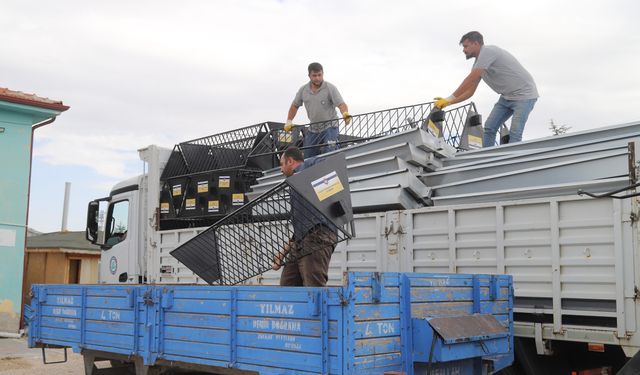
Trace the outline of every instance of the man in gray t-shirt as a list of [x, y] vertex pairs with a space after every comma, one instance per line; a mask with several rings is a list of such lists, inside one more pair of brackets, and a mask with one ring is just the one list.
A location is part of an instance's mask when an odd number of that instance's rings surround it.
[[483, 146], [488, 147], [495, 145], [496, 133], [502, 124], [512, 117], [509, 135], [509, 142], [512, 143], [521, 141], [525, 124], [539, 96], [535, 83], [530, 73], [508, 52], [496, 46], [484, 46], [482, 35], [475, 30], [464, 35], [460, 41], [467, 59], [476, 58], [471, 72], [453, 94], [446, 98], [436, 98], [435, 106], [442, 108], [451, 104], [461, 102], [473, 96], [481, 79], [496, 92], [501, 95], [491, 112], [484, 125]]
[[305, 133], [303, 145], [305, 158], [331, 151], [337, 148], [338, 132], [338, 117], [334, 108], [338, 107], [347, 125], [350, 123], [351, 117], [348, 112], [348, 108], [337, 88], [332, 84], [323, 80], [323, 69], [320, 63], [311, 63], [308, 68], [310, 81], [299, 89], [290, 107], [284, 129], [289, 132], [293, 127], [292, 122], [300, 106], [304, 105], [311, 123]]

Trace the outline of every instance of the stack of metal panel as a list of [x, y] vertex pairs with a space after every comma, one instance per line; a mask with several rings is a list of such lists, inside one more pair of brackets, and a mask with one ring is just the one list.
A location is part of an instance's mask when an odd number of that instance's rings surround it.
[[635, 151], [640, 141], [640, 123], [631, 123], [588, 131], [551, 137], [461, 153], [442, 160], [442, 167], [425, 173], [420, 176], [421, 181], [431, 189], [430, 199], [437, 205], [484, 202], [576, 194], [580, 190], [598, 193], [620, 189], [635, 183], [638, 158]]
[[[433, 148], [442, 146], [436, 139], [420, 128], [416, 128], [402, 133], [388, 136], [333, 152], [324, 154], [323, 158], [339, 152], [345, 152], [354, 209], [358, 212], [364, 212], [372, 210], [378, 210], [382, 207], [397, 208], [409, 208], [425, 206], [424, 197], [429, 196], [429, 189], [417, 178], [423, 168], [432, 169], [441, 163], [434, 150], [430, 150], [429, 143]], [[273, 169], [265, 172], [263, 177], [258, 178], [258, 184], [252, 187], [252, 192], [248, 193], [248, 198], [252, 200], [280, 183], [284, 178], [279, 169]], [[455, 151], [451, 146], [445, 145], [438, 153], [442, 155], [452, 155]]]
[[[370, 114], [354, 116], [353, 123], [363, 129], [366, 121], [374, 122], [376, 126], [370, 128], [379, 134], [369, 134], [369, 139], [363, 142], [343, 144], [341, 149], [323, 154], [322, 158], [341, 152], [345, 153], [354, 212], [358, 213], [379, 211], [383, 210], [416, 208], [429, 205], [430, 189], [418, 177], [426, 171], [434, 171], [444, 166], [442, 160], [453, 156], [460, 141], [460, 135], [469, 117], [476, 115], [473, 103], [446, 111], [435, 135], [429, 128], [430, 114], [434, 113], [432, 106], [423, 105], [420, 111], [413, 110], [413, 114], [419, 113], [418, 117], [406, 116], [403, 124], [398, 124], [397, 109], [381, 111]], [[284, 178], [278, 167], [263, 172], [263, 176], [257, 179], [258, 183], [251, 187], [252, 191], [247, 194], [249, 200], [253, 200], [279, 184]], [[386, 125], [379, 121], [387, 121]]]

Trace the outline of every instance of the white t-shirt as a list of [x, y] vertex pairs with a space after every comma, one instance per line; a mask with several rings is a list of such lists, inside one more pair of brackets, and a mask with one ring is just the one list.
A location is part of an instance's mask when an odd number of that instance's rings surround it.
[[481, 76], [483, 81], [495, 91], [503, 96], [506, 100], [521, 100], [534, 99], [539, 97], [536, 85], [530, 73], [508, 52], [496, 46], [485, 45], [481, 49], [479, 54], [472, 68], [485, 69]]

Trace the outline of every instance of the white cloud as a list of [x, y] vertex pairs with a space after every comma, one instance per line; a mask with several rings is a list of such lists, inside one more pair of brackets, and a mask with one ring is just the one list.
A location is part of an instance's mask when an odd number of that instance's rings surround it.
[[[296, 89], [306, 81], [306, 64], [319, 60], [325, 67], [325, 78], [339, 87], [353, 114], [429, 101], [432, 97], [450, 94], [469, 71], [472, 62], [464, 59], [457, 40], [467, 31], [480, 30], [488, 44], [496, 44], [512, 52], [534, 76], [542, 95], [527, 124], [525, 139], [548, 135], [549, 119], [571, 126], [574, 131], [639, 119], [633, 104], [640, 102], [640, 76], [634, 72], [640, 53], [640, 36], [635, 25], [640, 3], [630, 0], [609, 2], [507, 1], [455, 1], [444, 6], [424, 1], [267, 1], [127, 1], [87, 2], [78, 0], [39, 3], [35, 11], [32, 3], [11, 0], [2, 2], [0, 29], [2, 86], [63, 100], [72, 107], [53, 124], [36, 132], [35, 156], [52, 165], [85, 165], [111, 181], [137, 174], [141, 169], [136, 150], [153, 142], [168, 147], [183, 141], [264, 121], [283, 121]], [[473, 99], [486, 118], [498, 96], [482, 83]], [[306, 117], [302, 110], [296, 120], [305, 123]]]

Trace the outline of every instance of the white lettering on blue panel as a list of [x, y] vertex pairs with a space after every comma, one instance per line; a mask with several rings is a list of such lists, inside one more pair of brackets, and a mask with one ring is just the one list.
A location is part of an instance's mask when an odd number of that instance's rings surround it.
[[76, 321], [72, 319], [64, 318], [54, 318], [54, 322], [55, 321], [59, 323], [66, 324], [66, 327], [69, 329], [77, 329]]
[[449, 280], [447, 279], [434, 279], [436, 280], [431, 280], [431, 285], [434, 286], [448, 286], [449, 284]]
[[286, 349], [301, 350], [302, 348], [301, 344], [297, 343], [293, 343], [287, 342], [284, 345], [284, 346]]
[[379, 334], [384, 334], [386, 335], [395, 333], [395, 329], [392, 323], [384, 322], [378, 322], [377, 325]]
[[288, 335], [276, 334], [275, 337], [276, 340], [292, 342], [294, 342], [296, 341], [296, 337], [294, 336]]
[[61, 305], [73, 305], [74, 303], [74, 298], [71, 296], [60, 296], [56, 297], [56, 304]]
[[261, 314], [268, 315], [294, 315], [294, 308], [293, 304], [269, 303], [260, 303], [259, 306]]
[[297, 321], [281, 320], [275, 320], [271, 321], [271, 328], [274, 330], [283, 330], [288, 331], [301, 332], [301, 323]]
[[269, 328], [269, 321], [265, 320], [253, 320], [252, 323], [252, 328], [257, 329], [265, 330]]
[[367, 337], [372, 336], [373, 333], [372, 332], [370, 328], [370, 324], [368, 322], [365, 329], [365, 336]]
[[73, 316], [73, 317], [77, 316], [77, 311], [73, 309], [63, 308], [53, 308], [52, 311], [53, 315], [58, 315], [58, 316], [62, 315], [67, 316]]
[[100, 320], [116, 321], [120, 321], [121, 319], [121, 315], [119, 311], [115, 310], [101, 310]]

